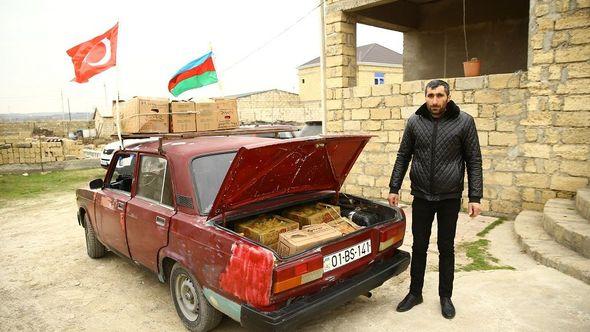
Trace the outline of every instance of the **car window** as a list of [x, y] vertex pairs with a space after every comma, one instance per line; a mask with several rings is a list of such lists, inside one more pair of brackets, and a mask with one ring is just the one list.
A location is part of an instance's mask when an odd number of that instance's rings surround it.
[[108, 181], [108, 187], [114, 189], [120, 190], [125, 192], [130, 193], [133, 181], [135, 162], [135, 154], [121, 154], [116, 157], [117, 159], [114, 170], [111, 177]]
[[206, 156], [194, 159], [191, 165], [191, 169], [196, 189], [196, 195], [198, 199], [199, 210], [203, 214], [208, 214], [230, 166], [237, 152], [231, 152]]
[[306, 124], [300, 132], [298, 137], [303, 137], [319, 135], [322, 133], [322, 124], [320, 123], [312, 123], [310, 124]]
[[172, 195], [170, 174], [166, 159], [160, 157], [143, 155], [140, 161], [140, 167], [138, 176], [137, 193], [136, 195], [168, 206], [172, 206]]

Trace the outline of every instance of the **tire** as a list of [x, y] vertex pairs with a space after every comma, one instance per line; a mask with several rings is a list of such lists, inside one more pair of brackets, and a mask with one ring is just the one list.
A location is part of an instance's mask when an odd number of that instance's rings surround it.
[[201, 287], [194, 276], [185, 268], [180, 263], [175, 263], [172, 269], [169, 280], [171, 295], [178, 315], [187, 329], [194, 332], [202, 332], [209, 331], [215, 328], [221, 321], [223, 314], [213, 307], [209, 303], [204, 295]]
[[106, 248], [97, 238], [90, 221], [85, 213], [84, 218], [86, 244], [88, 256], [94, 259], [103, 257], [106, 252]]

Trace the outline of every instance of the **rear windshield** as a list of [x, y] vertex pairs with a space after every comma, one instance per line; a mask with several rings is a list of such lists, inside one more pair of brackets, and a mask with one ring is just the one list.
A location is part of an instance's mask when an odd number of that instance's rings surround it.
[[191, 170], [195, 184], [196, 194], [198, 199], [199, 211], [203, 214], [209, 214], [211, 207], [230, 166], [237, 152], [231, 152], [229, 153], [225, 153], [206, 156], [194, 159], [191, 165]]

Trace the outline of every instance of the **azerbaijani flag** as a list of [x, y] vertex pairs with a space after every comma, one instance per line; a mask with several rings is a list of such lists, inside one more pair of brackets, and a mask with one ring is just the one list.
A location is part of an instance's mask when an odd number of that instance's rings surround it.
[[190, 62], [181, 68], [173, 77], [169, 82], [168, 89], [172, 95], [176, 97], [187, 90], [194, 89], [218, 82], [217, 76], [213, 62], [212, 56], [212, 52], [208, 52], [208, 53], [197, 59]]

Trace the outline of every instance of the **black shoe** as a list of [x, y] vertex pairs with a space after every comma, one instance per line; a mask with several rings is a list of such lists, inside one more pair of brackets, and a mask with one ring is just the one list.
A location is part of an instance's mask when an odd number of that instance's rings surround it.
[[423, 302], [423, 299], [421, 295], [420, 296], [416, 296], [410, 293], [398, 304], [398, 305], [396, 309], [398, 312], [404, 312], [409, 310], [413, 308], [414, 306], [419, 304]]
[[452, 319], [455, 315], [455, 308], [452, 302], [450, 297], [441, 297], [440, 299], [442, 316], [448, 319]]

